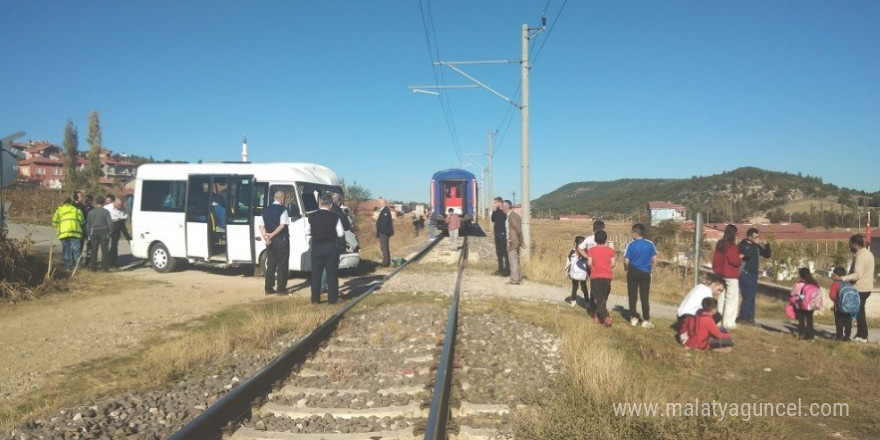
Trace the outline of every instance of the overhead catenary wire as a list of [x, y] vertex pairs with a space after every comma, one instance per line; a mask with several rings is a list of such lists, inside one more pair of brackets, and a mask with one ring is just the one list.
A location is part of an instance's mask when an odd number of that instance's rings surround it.
[[[442, 67], [438, 63], [440, 59], [439, 47], [430, 2], [430, 0], [419, 0], [420, 11], [430, 60], [431, 62], [435, 85], [438, 89], [446, 86], [446, 82]], [[459, 163], [463, 162], [463, 156], [450, 103], [447, 94], [441, 94], [438, 96], [446, 126], [451, 138], [456, 156]]]
[[[543, 48], [545, 44], [549, 38], [553, 30], [561, 15], [564, 10], [568, 0], [564, 0], [561, 6], [556, 15], [552, 21], [548, 30], [541, 41], [541, 45], [539, 46], [537, 51], [530, 62], [531, 66], [534, 67], [535, 63]], [[550, 2], [548, 0], [548, 7]], [[545, 11], [546, 13], [546, 6]]]
[[[529, 51], [535, 54], [530, 62], [532, 69], [539, 55], [563, 11], [564, 10], [568, 0], [564, 0], [561, 6], [553, 20], [546, 34], [542, 40], [537, 52], [533, 51], [538, 39], [533, 40]], [[501, 134], [493, 149], [493, 156], [500, 148], [504, 142], [505, 136], [509, 128], [512, 121], [513, 112], [513, 108], [509, 108], [505, 115], [496, 128]], [[542, 17], [545, 16], [552, 0], [548, 0], [542, 12]], [[522, 85], [521, 80], [513, 96], [519, 96]], [[505, 126], [504, 131], [500, 130], [502, 125]]]

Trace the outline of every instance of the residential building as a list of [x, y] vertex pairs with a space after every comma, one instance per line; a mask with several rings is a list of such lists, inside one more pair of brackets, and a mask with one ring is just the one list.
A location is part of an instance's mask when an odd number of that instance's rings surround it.
[[[64, 155], [63, 149], [47, 141], [29, 141], [25, 143], [13, 143], [12, 148], [21, 151], [24, 157], [19, 163], [19, 179], [45, 187], [58, 189], [62, 188], [65, 178]], [[100, 155], [103, 176], [99, 179], [101, 184], [110, 186], [122, 184], [134, 178], [136, 171], [137, 165], [113, 154], [111, 150], [102, 147]], [[82, 151], [77, 161], [77, 170], [84, 170], [89, 163]]]
[[673, 220], [678, 222], [682, 222], [686, 220], [686, 209], [684, 206], [668, 201], [652, 201], [648, 203], [648, 217], [649, 215], [651, 225], [656, 225], [661, 222], [667, 220]]

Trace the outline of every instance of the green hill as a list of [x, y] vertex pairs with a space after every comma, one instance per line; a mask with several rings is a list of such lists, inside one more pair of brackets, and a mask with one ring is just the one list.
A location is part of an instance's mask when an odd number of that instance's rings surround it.
[[780, 215], [780, 208], [793, 202], [807, 199], [826, 200], [828, 209], [833, 206], [841, 210], [840, 216], [844, 216], [846, 209], [855, 210], [858, 198], [867, 196], [870, 207], [880, 205], [880, 192], [870, 194], [825, 183], [818, 177], [765, 170], [753, 167], [744, 167], [712, 176], [694, 176], [688, 179], [623, 179], [607, 182], [576, 182], [567, 184], [532, 201], [532, 208], [536, 216], [556, 216], [560, 214], [588, 214], [593, 216], [610, 218], [645, 213], [648, 201], [670, 201], [687, 207], [688, 213], [701, 212], [708, 214], [711, 218], [740, 219], [756, 215]]

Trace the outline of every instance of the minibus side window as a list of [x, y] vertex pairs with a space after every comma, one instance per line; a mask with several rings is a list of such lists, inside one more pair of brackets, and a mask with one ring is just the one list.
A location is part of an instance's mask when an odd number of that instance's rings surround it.
[[320, 191], [317, 186], [309, 184], [299, 184], [299, 188], [302, 199], [303, 208], [305, 213], [310, 213], [319, 209], [318, 198]]
[[187, 221], [194, 222], [207, 222], [211, 203], [210, 177], [206, 176], [190, 176], [190, 186], [187, 201], [188, 206], [187, 211]]
[[285, 196], [285, 202], [289, 217], [291, 221], [296, 220], [302, 217], [298, 205], [295, 189], [293, 185], [271, 185], [269, 193], [269, 199], [268, 203], [273, 203], [274, 199], [274, 194], [278, 191], [284, 192]]
[[252, 182], [250, 178], [231, 178], [228, 188], [230, 205], [229, 206], [229, 214], [228, 223], [235, 224], [248, 224], [250, 220], [249, 216], [250, 210], [252, 186]]
[[140, 211], [165, 212], [184, 212], [186, 181], [175, 181], [143, 180], [140, 198], [141, 206]]
[[272, 200], [268, 193], [268, 183], [255, 182], [254, 201], [254, 215], [258, 216], [262, 215], [263, 210]]

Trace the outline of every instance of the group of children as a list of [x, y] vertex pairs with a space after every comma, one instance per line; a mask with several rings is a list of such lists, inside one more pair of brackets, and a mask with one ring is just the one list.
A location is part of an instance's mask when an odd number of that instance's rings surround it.
[[[821, 288], [808, 268], [800, 268], [798, 272], [798, 278], [790, 293], [788, 312], [790, 319], [792, 310], [795, 317], [798, 321], [797, 335], [799, 339], [812, 340], [816, 337], [813, 322], [814, 312], [824, 308], [824, 296]], [[843, 267], [835, 267], [832, 272], [835, 276], [829, 291], [829, 297], [832, 303], [836, 330], [835, 339], [846, 342], [850, 340], [853, 321], [859, 313], [860, 301], [858, 291], [850, 284], [839, 279], [848, 274]]]
[[[594, 323], [610, 326], [612, 321], [607, 309], [607, 301], [611, 288], [612, 272], [617, 262], [615, 251], [607, 245], [607, 233], [599, 228], [591, 237], [576, 236], [574, 243], [575, 247], [569, 253], [566, 268], [566, 272], [571, 281], [571, 294], [567, 299], [571, 305], [576, 305], [578, 288], [583, 293], [588, 311], [592, 314]], [[709, 285], [699, 284], [687, 295], [678, 311], [680, 329], [679, 337], [682, 344], [689, 348], [706, 350], [711, 349], [729, 351], [733, 345], [730, 334], [719, 329], [717, 325], [717, 302], [714, 298], [726, 289], [724, 278], [709, 274]], [[590, 289], [587, 288], [587, 278], [590, 282]], [[579, 248], [583, 253], [578, 252]]]
[[[616, 264], [616, 255], [614, 249], [606, 245], [608, 236], [606, 231], [598, 228], [591, 237], [576, 236], [575, 241], [575, 246], [569, 254], [566, 269], [572, 284], [571, 295], [568, 299], [572, 305], [576, 305], [578, 288], [580, 288], [584, 296], [588, 311], [593, 315], [593, 322], [607, 326], [612, 325], [612, 320], [608, 312], [606, 303], [611, 291], [611, 284], [613, 269]], [[588, 278], [591, 282], [588, 290], [586, 282]]]

